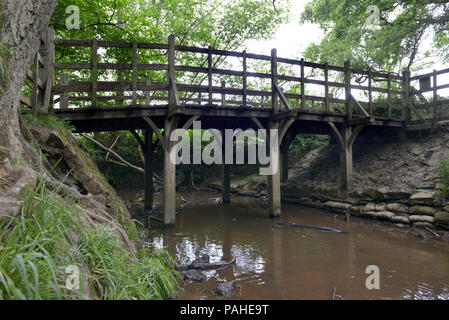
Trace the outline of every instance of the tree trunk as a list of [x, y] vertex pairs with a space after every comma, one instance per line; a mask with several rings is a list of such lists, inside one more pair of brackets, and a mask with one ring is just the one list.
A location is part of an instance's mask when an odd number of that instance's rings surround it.
[[25, 139], [21, 131], [20, 118], [19, 119], [20, 104], [19, 100], [21, 90], [26, 78], [26, 74], [32, 63], [33, 59], [39, 48], [40, 35], [48, 26], [50, 20], [58, 0], [0, 0], [0, 23], [1, 33], [0, 42], [9, 49], [8, 57], [1, 57], [6, 63], [9, 80], [6, 84], [1, 84], [4, 90], [0, 92], [0, 217], [5, 214], [15, 214], [20, 208], [19, 197], [23, 188], [27, 185], [34, 186], [38, 175], [36, 168], [39, 164], [39, 157], [37, 153]]

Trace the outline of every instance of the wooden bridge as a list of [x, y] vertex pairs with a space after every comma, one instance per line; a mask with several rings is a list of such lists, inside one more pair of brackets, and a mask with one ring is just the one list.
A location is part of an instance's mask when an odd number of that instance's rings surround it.
[[[175, 36], [171, 35], [167, 44], [89, 40], [54, 40], [54, 30], [50, 29], [43, 35], [41, 49], [36, 55], [34, 66], [28, 75], [31, 97], [23, 96], [20, 101], [28, 108], [42, 112], [52, 112], [74, 125], [77, 132], [91, 132], [129, 130], [134, 134], [145, 153], [145, 208], [150, 211], [153, 207], [152, 174], [151, 164], [153, 133], [157, 136], [164, 151], [164, 224], [169, 227], [175, 223], [175, 166], [168, 157], [174, 144], [169, 141], [170, 134], [177, 128], [189, 129], [194, 121], [200, 120], [203, 129], [278, 129], [282, 169], [268, 178], [270, 216], [275, 217], [281, 214], [281, 202], [280, 185], [288, 176], [288, 148], [298, 133], [333, 134], [340, 145], [341, 191], [344, 196], [351, 188], [352, 164], [352, 147], [359, 134], [397, 135], [401, 132], [435, 129], [440, 120], [449, 119], [448, 102], [437, 95], [440, 90], [449, 88], [448, 84], [439, 85], [438, 77], [449, 73], [449, 69], [413, 77], [405, 70], [401, 75], [378, 71], [353, 69], [348, 60], [343, 67], [278, 57], [275, 49], [268, 55], [175, 45]], [[86, 50], [89, 61], [55, 61], [55, 47], [78, 48]], [[101, 56], [107, 49], [129, 54], [129, 61], [111, 62], [102, 60]], [[230, 165], [223, 165], [223, 202], [230, 202]], [[183, 57], [183, 61], [193, 61], [188, 65], [177, 65], [177, 57]], [[145, 130], [144, 141], [137, 135], [136, 130]], [[146, 63], [150, 55], [161, 63]], [[430, 100], [422, 96], [426, 92], [434, 93]]]

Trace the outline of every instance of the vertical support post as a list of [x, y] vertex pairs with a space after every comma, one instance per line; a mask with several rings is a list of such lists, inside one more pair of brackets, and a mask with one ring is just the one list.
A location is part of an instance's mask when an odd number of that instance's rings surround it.
[[34, 67], [32, 75], [33, 81], [32, 95], [31, 100], [32, 108], [33, 112], [37, 112], [38, 110], [38, 92], [39, 72], [39, 52], [37, 52], [34, 59]]
[[433, 70], [433, 121], [435, 125], [438, 121], [440, 115], [439, 114], [438, 100], [437, 87], [438, 86], [437, 79], [437, 71], [435, 70]]
[[45, 81], [44, 85], [45, 87], [45, 91], [43, 99], [43, 108], [41, 112], [48, 113], [49, 109], [53, 104], [53, 100], [52, 89], [54, 82], [54, 75], [55, 53], [55, 42], [54, 44], [55, 36], [55, 30], [52, 28], [47, 28], [45, 35], [45, 47], [42, 53], [44, 60]]
[[345, 90], [346, 110], [347, 118], [349, 121], [352, 117], [351, 96], [351, 78], [350, 61], [345, 61], [344, 66], [344, 71], [345, 75], [344, 78]]
[[145, 156], [145, 174], [144, 187], [145, 197], [144, 195], [145, 200], [144, 211], [151, 211], [153, 207], [153, 175], [152, 164], [153, 142], [153, 131], [150, 127], [145, 130], [145, 148], [144, 152]]
[[[60, 110], [67, 110], [69, 105], [68, 92], [64, 92], [60, 94], [60, 100], [59, 104], [60, 106]], [[60, 75], [60, 85], [63, 86], [68, 86], [69, 80], [69, 75], [64, 73]]]
[[325, 108], [326, 112], [329, 112], [330, 110], [329, 104], [330, 106], [329, 99], [329, 88], [328, 84], [329, 76], [329, 67], [327, 62], [326, 61], [325, 68]]
[[373, 98], [372, 100], [372, 77], [371, 70], [368, 70], [368, 86], [369, 104], [369, 113], [371, 117], [374, 117]]
[[403, 83], [402, 87], [403, 95], [403, 109], [404, 125], [408, 125], [411, 119], [410, 109], [409, 108], [408, 104], [409, 100], [410, 80], [410, 73], [408, 70], [404, 70], [403, 73]]
[[272, 49], [271, 54], [271, 70], [272, 90], [272, 103], [273, 113], [275, 113], [279, 112], [279, 106], [278, 95], [276, 90], [277, 80], [278, 82], [277, 54], [277, 49]]
[[305, 75], [304, 58], [302, 58], [301, 61], [301, 109], [302, 111], [305, 110]]
[[246, 51], [243, 51], [243, 96], [242, 100], [243, 104], [243, 107], [246, 107], [247, 103], [247, 55]]
[[[145, 105], [148, 106], [151, 104], [151, 97], [150, 90], [147, 88], [145, 91]], [[146, 75], [146, 86], [150, 86], [151, 84], [150, 76], [148, 75]]]
[[166, 118], [164, 122], [164, 138], [165, 142], [164, 153], [164, 193], [163, 197], [164, 209], [164, 227], [174, 227], [175, 223], [176, 207], [176, 164], [172, 160], [170, 156], [171, 151], [173, 146], [173, 142], [170, 142], [170, 136], [172, 132], [177, 126], [177, 122], [174, 118], [170, 119]]
[[208, 49], [208, 102], [210, 105], [213, 104], [213, 93], [212, 89], [213, 83], [212, 69], [213, 65], [212, 54], [212, 46], [209, 46]]
[[352, 146], [349, 142], [352, 132], [352, 128], [349, 126], [343, 126], [341, 131], [341, 135], [343, 139], [343, 144], [340, 144], [340, 158], [341, 176], [340, 189], [343, 194], [346, 198], [348, 192], [352, 187], [353, 160]]
[[392, 116], [392, 112], [391, 95], [391, 74], [392, 73], [388, 72], [387, 81], [387, 102], [388, 112], [388, 116], [391, 120]]
[[122, 82], [124, 81], [123, 77], [120, 73], [117, 80], [120, 82], [120, 88], [116, 94], [117, 96], [116, 102], [117, 106], [123, 106], [124, 104], [124, 92], [125, 92], [122, 86]]
[[[280, 217], [281, 213], [281, 206], [280, 173], [279, 162], [280, 158], [279, 145], [279, 140], [275, 141], [275, 145], [271, 145], [271, 141], [270, 137], [272, 132], [267, 132], [267, 146], [269, 147], [271, 159], [275, 168], [277, 169], [272, 175], [268, 175], [268, 183], [269, 205], [269, 214], [271, 218]], [[279, 130], [279, 122], [270, 122], [269, 127], [269, 131], [274, 130]]]
[[137, 42], [135, 39], [133, 42], [133, 49], [132, 68], [133, 71], [132, 76], [132, 104], [136, 105], [137, 103], [137, 82], [138, 74], [137, 55]]
[[[222, 107], [225, 107], [226, 105], [226, 94], [223, 92], [222, 91], [221, 98], [221, 103]], [[224, 89], [225, 89], [226, 85], [226, 82], [223, 80], [221, 83], [221, 88]]]
[[171, 82], [175, 81], [175, 35], [171, 34], [168, 39], [168, 81], [169, 85], [168, 96], [169, 109], [169, 113], [176, 108], [176, 99], [175, 94], [176, 94], [173, 89], [173, 88], [174, 83]]
[[225, 131], [223, 130], [221, 131], [222, 137], [222, 142], [223, 140], [222, 147], [222, 197], [223, 203], [230, 203], [230, 197], [231, 193], [230, 182], [231, 181], [230, 176], [230, 165], [226, 164], [225, 161], [225, 152], [226, 150], [224, 140], [225, 142]]
[[93, 107], [97, 106], [98, 103], [97, 96], [98, 82], [97, 84], [98, 78], [98, 40], [94, 39], [92, 43], [92, 105]]

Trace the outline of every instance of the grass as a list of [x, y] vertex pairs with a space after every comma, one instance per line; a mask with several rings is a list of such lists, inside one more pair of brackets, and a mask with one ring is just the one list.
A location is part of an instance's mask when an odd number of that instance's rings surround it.
[[[138, 252], [138, 258], [133, 257], [108, 225], [102, 225], [94, 229], [83, 224], [82, 215], [69, 199], [63, 199], [47, 191], [42, 181], [37, 188], [28, 192], [21, 213], [18, 217], [3, 217], [0, 221], [0, 299], [31, 299], [35, 300], [64, 299], [82, 299], [87, 297], [95, 299], [164, 299], [177, 292], [179, 275], [172, 269], [174, 262], [165, 250], [154, 250], [147, 246]], [[68, 274], [65, 273], [67, 266], [76, 265], [81, 271], [80, 290], [73, 291], [65, 288], [65, 284]]]
[[441, 191], [443, 195], [446, 199], [449, 199], [449, 156], [447, 156], [440, 161], [439, 170], [440, 177], [442, 181], [442, 184]]
[[52, 114], [36, 113], [26, 113], [23, 117], [27, 124], [32, 126], [36, 126], [39, 124], [47, 128], [55, 130], [65, 130], [69, 132], [73, 132], [75, 128], [67, 122], [63, 120]]

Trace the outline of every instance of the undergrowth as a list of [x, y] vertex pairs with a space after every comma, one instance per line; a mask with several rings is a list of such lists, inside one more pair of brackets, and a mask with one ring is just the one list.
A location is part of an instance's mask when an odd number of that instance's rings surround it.
[[71, 132], [75, 131], [73, 126], [72, 126], [66, 121], [52, 114], [47, 114], [36, 112], [38, 113], [28, 113], [23, 116], [28, 125], [36, 126], [39, 124], [47, 128], [54, 130], [65, 130]]
[[440, 177], [442, 181], [442, 184], [441, 191], [443, 195], [446, 199], [449, 199], [449, 155], [448, 155], [440, 161], [439, 170]]
[[[65, 199], [47, 191], [42, 181], [38, 187], [28, 192], [20, 215], [16, 217], [3, 217], [0, 221], [0, 300], [7, 299], [82, 299], [86, 298], [97, 299], [165, 299], [177, 292], [179, 276], [173, 269], [174, 262], [165, 250], [156, 250], [147, 246], [138, 251], [137, 259], [127, 250], [109, 225], [102, 225], [94, 229], [83, 224], [82, 213], [77, 210], [72, 201]], [[68, 276], [66, 272], [68, 266], [75, 266], [81, 271], [79, 290], [72, 291], [65, 287]]]

